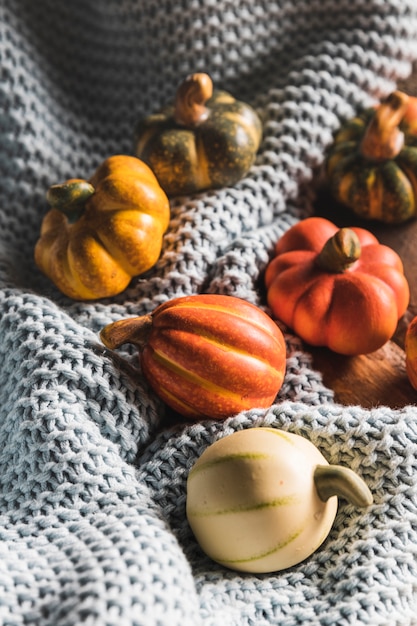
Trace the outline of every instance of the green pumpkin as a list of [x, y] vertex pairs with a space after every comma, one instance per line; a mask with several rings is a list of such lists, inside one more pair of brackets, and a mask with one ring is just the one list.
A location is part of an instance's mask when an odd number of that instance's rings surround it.
[[336, 135], [326, 160], [326, 172], [332, 194], [337, 201], [347, 206], [361, 218], [377, 220], [387, 223], [402, 223], [417, 215], [417, 135], [413, 133], [407, 117], [409, 97], [400, 91], [395, 91], [376, 108], [367, 109], [344, 125]]
[[224, 91], [213, 91], [212, 79], [205, 73], [196, 73], [186, 78], [179, 86], [174, 104], [169, 106], [141, 121], [136, 128], [135, 151], [136, 155], [148, 164], [154, 172], [160, 185], [169, 196], [185, 195], [212, 188], [219, 188], [232, 185], [245, 175], [253, 163], [261, 140], [262, 132], [261, 122], [255, 110]]

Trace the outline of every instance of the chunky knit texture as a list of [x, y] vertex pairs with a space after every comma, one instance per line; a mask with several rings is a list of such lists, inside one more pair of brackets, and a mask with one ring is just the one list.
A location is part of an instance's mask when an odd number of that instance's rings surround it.
[[[312, 366], [307, 347], [287, 332], [287, 377], [271, 410], [253, 410], [221, 422], [167, 425], [162, 404], [145, 385], [132, 349], [111, 356], [101, 345], [97, 334], [104, 325], [119, 318], [149, 312], [160, 303], [180, 295], [204, 292], [232, 294], [263, 306], [262, 275], [276, 240], [288, 227], [311, 212], [311, 199], [326, 149], [341, 121], [388, 93], [411, 72], [411, 63], [417, 59], [417, 8], [415, 0], [178, 0], [71, 0], [0, 0], [1, 119], [0, 300], [0, 625], [5, 626], [177, 626], [351, 625], [400, 626], [417, 625], [417, 409], [412, 406], [396, 411], [382, 407], [375, 410], [338, 406]], [[193, 71], [208, 71], [216, 84], [256, 107], [264, 123], [264, 137], [256, 162], [247, 177], [233, 187], [172, 201], [172, 219], [159, 263], [116, 298], [84, 304], [66, 299], [33, 265], [33, 251], [45, 209], [45, 190], [68, 177], [89, 177], [102, 160], [114, 153], [132, 153], [135, 122], [171, 99], [179, 81]], [[333, 528], [325, 544], [305, 562], [279, 574], [252, 576], [225, 570], [201, 554], [185, 518], [185, 488], [188, 469], [208, 445], [228, 432], [260, 425], [276, 426], [308, 437], [331, 462], [348, 465], [361, 474], [373, 492], [376, 504], [364, 512], [342, 502]]]

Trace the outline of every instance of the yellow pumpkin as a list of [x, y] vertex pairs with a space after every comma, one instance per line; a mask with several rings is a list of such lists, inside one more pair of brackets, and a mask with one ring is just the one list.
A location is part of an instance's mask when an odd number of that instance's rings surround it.
[[51, 186], [46, 198], [51, 206], [42, 223], [40, 237], [35, 247], [35, 261], [38, 266], [64, 294], [74, 299], [86, 300], [110, 297], [123, 291], [134, 276], [138, 276], [151, 268], [160, 256], [164, 234], [169, 224], [170, 208], [168, 199], [150, 168], [143, 162], [135, 157], [115, 154], [103, 162], [89, 181], [78, 179], [71, 179], [62, 184]]
[[224, 187], [235, 183], [245, 175], [253, 163], [259, 146], [262, 134], [261, 122], [256, 112], [247, 104], [237, 100], [227, 92], [218, 90], [213, 91], [212, 79], [205, 73], [196, 73], [187, 77], [180, 85], [177, 91], [175, 103], [146, 118], [139, 123], [136, 130], [136, 155], [150, 165], [166, 193], [171, 196], [193, 193], [204, 189]]

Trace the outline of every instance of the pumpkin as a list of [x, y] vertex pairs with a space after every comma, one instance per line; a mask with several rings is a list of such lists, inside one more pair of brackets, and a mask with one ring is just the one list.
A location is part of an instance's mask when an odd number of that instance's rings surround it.
[[113, 296], [123, 291], [134, 276], [142, 274], [154, 265], [160, 256], [164, 234], [168, 226], [170, 215], [170, 207], [168, 199], [151, 170], [145, 163], [133, 156], [115, 155], [105, 160], [89, 181], [74, 178], [48, 189], [47, 199], [51, 207], [43, 219], [40, 236], [35, 248], [35, 261], [38, 266], [64, 294], [74, 299], [87, 300]]
[[336, 200], [345, 205], [362, 218], [378, 220], [387, 223], [400, 223], [416, 216], [417, 210], [417, 141], [415, 111], [415, 103], [405, 94], [396, 90], [376, 108], [370, 108], [344, 124], [336, 136], [327, 156], [326, 171], [331, 192]]
[[187, 77], [178, 88], [174, 104], [167, 106], [160, 111], [141, 120], [136, 129], [135, 154], [151, 166], [163, 188], [169, 196], [188, 194], [211, 188], [217, 188], [232, 185], [245, 175], [253, 163], [261, 140], [262, 130], [260, 119], [254, 109], [247, 104], [237, 100], [227, 92], [218, 90], [213, 91], [212, 79], [205, 73], [196, 73]]
[[301, 562], [317, 550], [329, 533], [336, 515], [339, 495], [360, 508], [372, 504], [372, 495], [364, 481], [350, 468], [329, 464], [319, 450], [307, 439], [298, 435], [271, 428], [258, 427], [238, 431], [217, 441], [206, 448], [190, 470], [187, 481], [186, 513], [189, 524], [202, 550], [215, 561], [234, 570], [255, 573], [266, 573], [285, 569]]
[[326, 346], [335, 352], [347, 355], [363, 354], [375, 351], [390, 339], [395, 331], [399, 319], [404, 313], [409, 303], [409, 287], [403, 272], [403, 266], [400, 258], [394, 250], [379, 243], [376, 237], [365, 229], [354, 227], [340, 229], [329, 220], [319, 217], [311, 217], [299, 222], [288, 230], [278, 241], [275, 248], [275, 256], [266, 267], [265, 278], [268, 303], [274, 316], [296, 332], [306, 342], [314, 346]]
[[153, 389], [165, 403], [186, 418], [195, 419], [207, 417], [221, 419], [247, 409], [270, 406], [282, 385], [285, 372], [286, 359], [285, 342], [281, 331], [268, 315], [254, 305], [233, 296], [204, 294], [176, 298], [157, 307], [151, 314], [140, 317], [122, 319], [105, 326], [100, 333], [102, 343], [112, 350], [128, 342], [139, 346], [142, 371]]
[[407, 108], [404, 115], [403, 119], [401, 123], [401, 127], [405, 130], [407, 134], [411, 136], [410, 139], [417, 135], [417, 97], [408, 95], [408, 101]]
[[408, 325], [405, 336], [405, 346], [404, 344], [406, 359], [406, 372], [409, 380], [413, 388], [417, 390], [417, 316], [415, 316]]

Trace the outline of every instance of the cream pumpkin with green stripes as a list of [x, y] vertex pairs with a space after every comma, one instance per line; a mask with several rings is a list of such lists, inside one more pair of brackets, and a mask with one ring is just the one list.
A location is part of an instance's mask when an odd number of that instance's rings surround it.
[[321, 545], [331, 529], [337, 511], [338, 495], [346, 498], [358, 506], [368, 506], [372, 501], [372, 496], [362, 479], [350, 469], [329, 464], [317, 448], [304, 437], [271, 428], [252, 428], [224, 437], [207, 448], [191, 469], [187, 483], [187, 518], [196, 538], [204, 552], [214, 560], [231, 569], [255, 573], [262, 573], [282, 570], [303, 561]]

